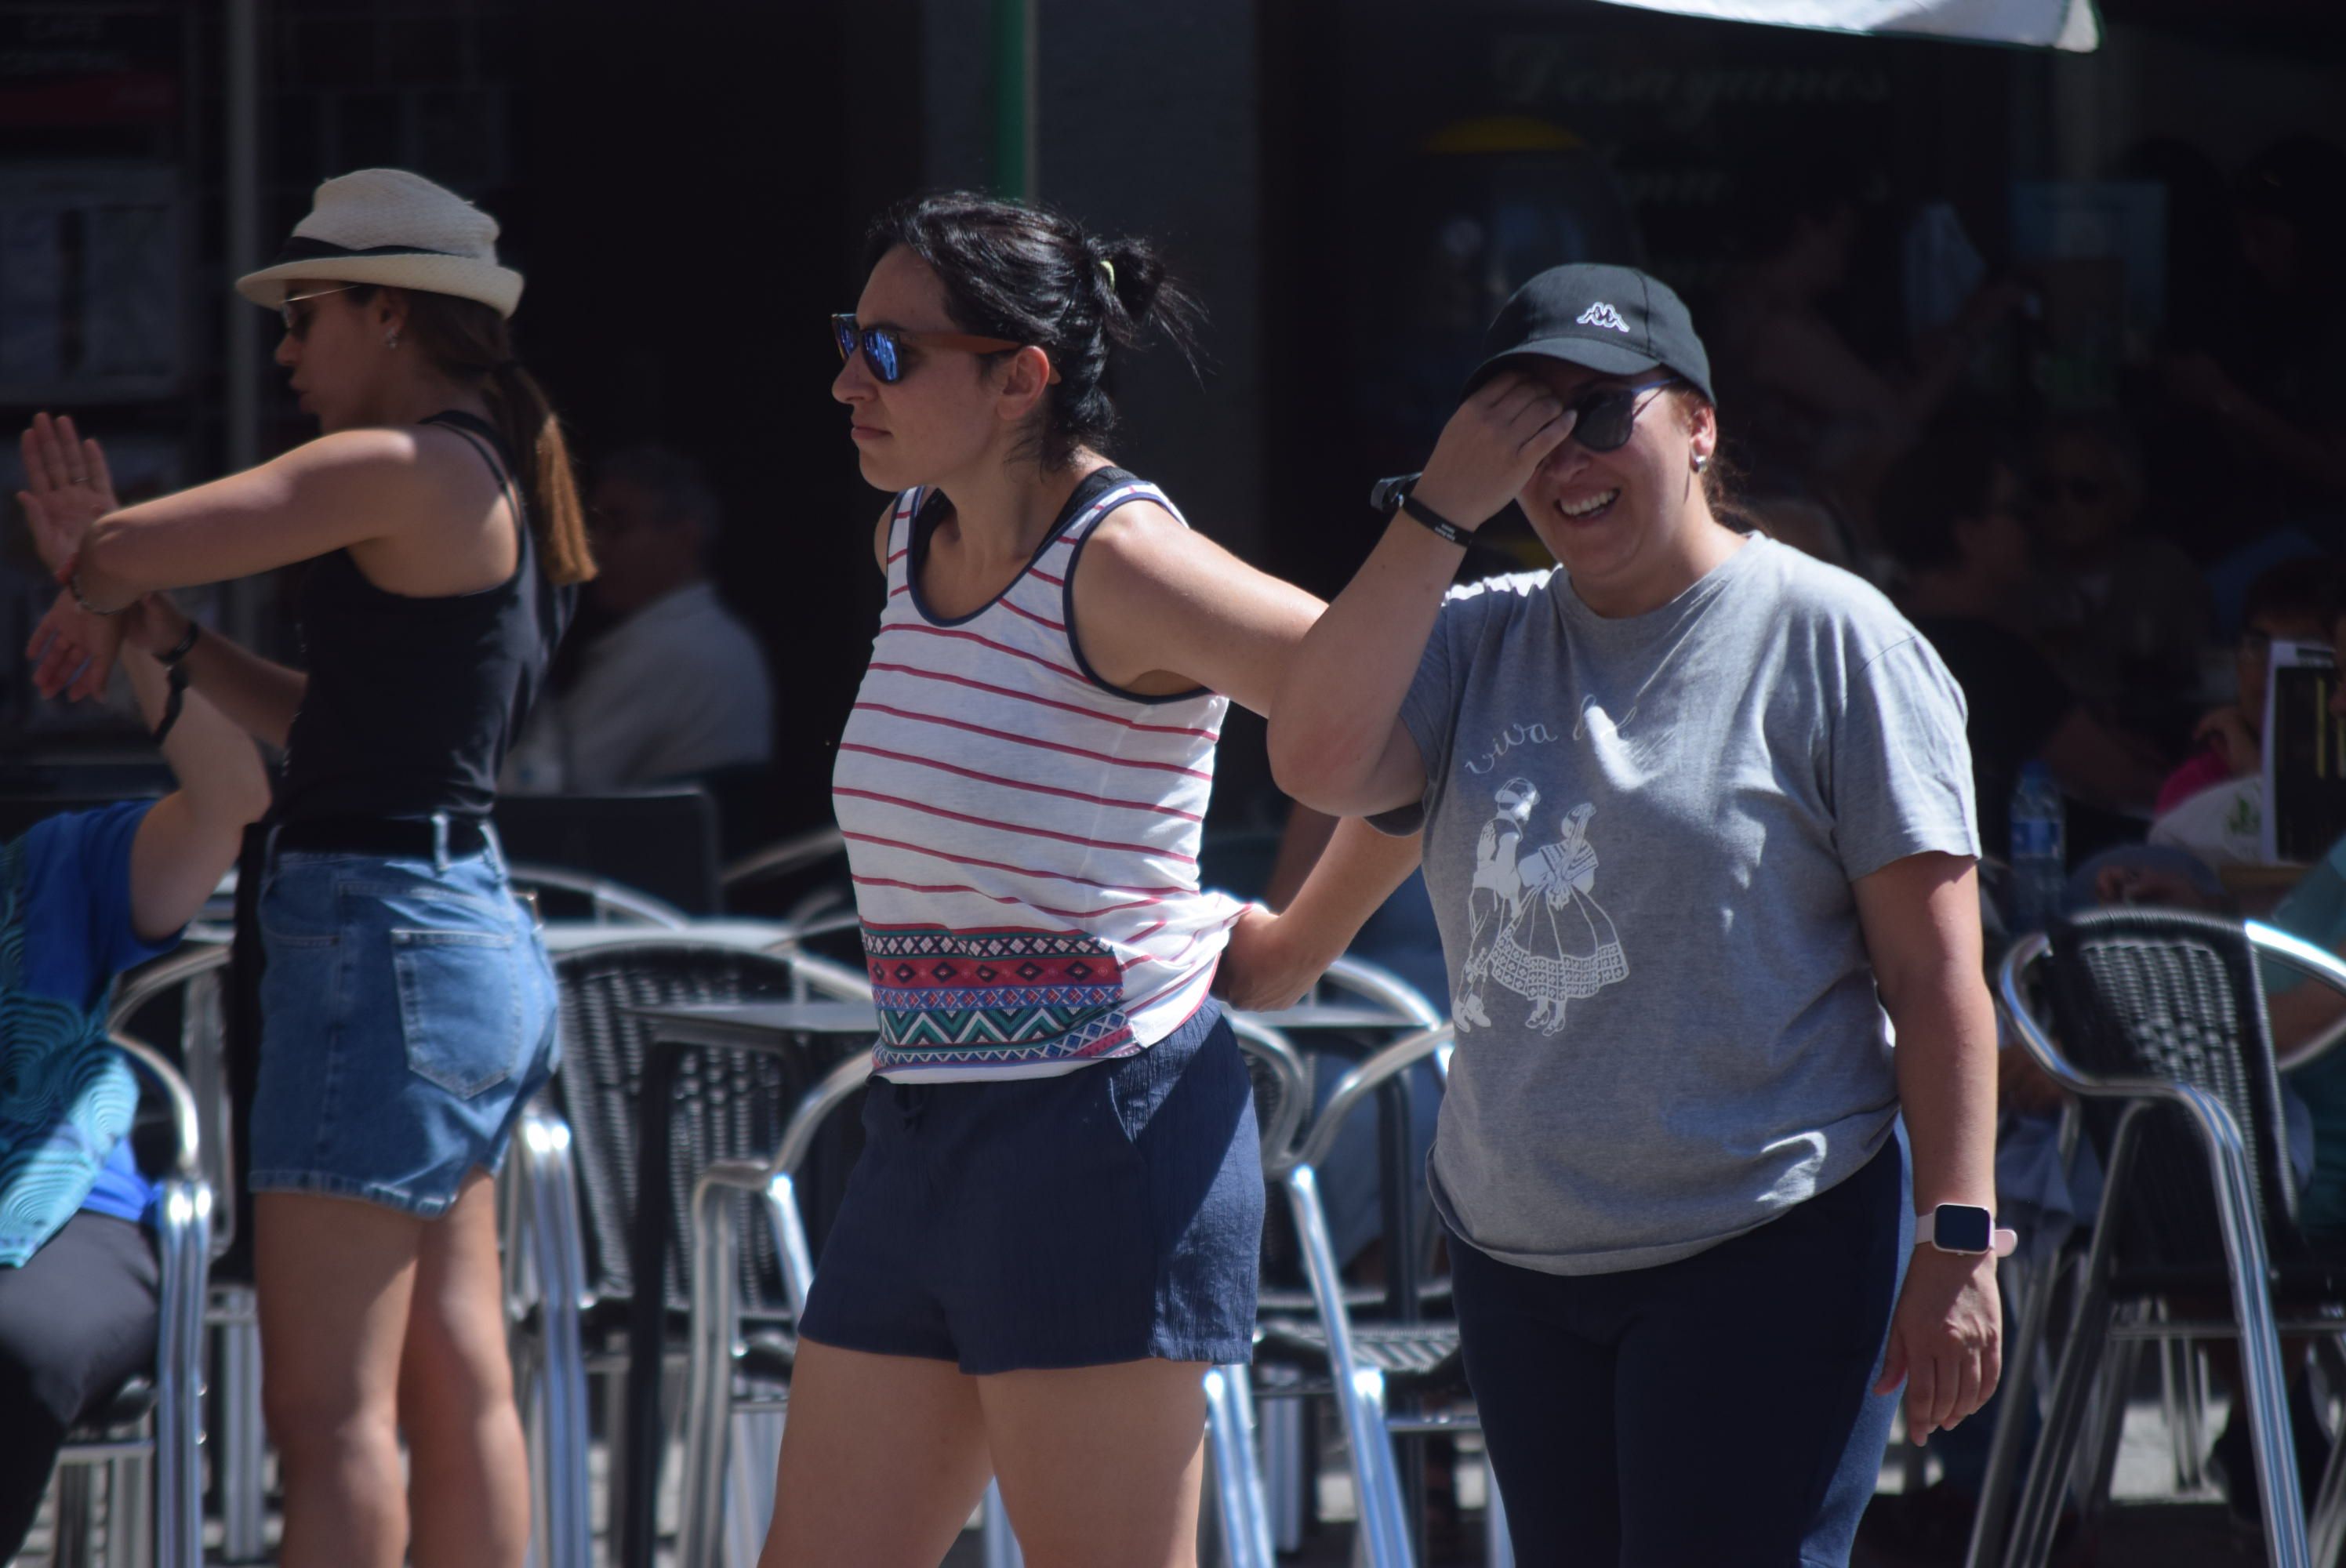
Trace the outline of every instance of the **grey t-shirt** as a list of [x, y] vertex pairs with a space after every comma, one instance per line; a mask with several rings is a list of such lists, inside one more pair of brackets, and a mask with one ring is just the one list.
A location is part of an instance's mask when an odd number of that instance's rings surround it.
[[1449, 596], [1402, 710], [1429, 779], [1423, 804], [1377, 820], [1392, 831], [1425, 824], [1424, 872], [1442, 932], [1459, 1039], [1429, 1169], [1435, 1203], [1463, 1237], [1502, 1261], [1557, 1274], [1602, 1273], [1671, 1262], [1748, 1230], [1857, 1172], [1890, 1136], [1897, 1105], [1889, 1041], [1850, 884], [1897, 860], [1927, 850], [1977, 856], [1963, 694], [1924, 638], [1862, 580], [1757, 535], [1678, 598], [1647, 615], [1606, 620], [1583, 605], [1561, 570], [1495, 578]]

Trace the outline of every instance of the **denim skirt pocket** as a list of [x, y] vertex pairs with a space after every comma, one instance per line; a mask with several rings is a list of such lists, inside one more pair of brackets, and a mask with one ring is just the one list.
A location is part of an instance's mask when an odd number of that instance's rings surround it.
[[416, 1075], [461, 1098], [470, 1098], [506, 1080], [523, 1056], [523, 1001], [517, 935], [514, 931], [393, 928], [389, 935], [408, 1066]]

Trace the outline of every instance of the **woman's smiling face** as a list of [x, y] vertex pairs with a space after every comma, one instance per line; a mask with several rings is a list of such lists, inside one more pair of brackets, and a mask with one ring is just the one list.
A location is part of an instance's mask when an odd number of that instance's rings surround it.
[[[1671, 387], [1640, 392], [1629, 441], [1612, 452], [1593, 452], [1569, 438], [1535, 471], [1517, 500], [1549, 552], [1565, 566], [1583, 599], [1597, 608], [1601, 601], [1642, 597], [1637, 589], [1650, 578], [1668, 572], [1684, 542], [1683, 531], [1708, 518], [1693, 460], [1708, 457], [1717, 442], [1717, 426], [1708, 405]], [[1548, 358], [1525, 358], [1517, 368], [1545, 383], [1568, 407], [1591, 391], [1652, 382], [1654, 375], [1611, 375]]]

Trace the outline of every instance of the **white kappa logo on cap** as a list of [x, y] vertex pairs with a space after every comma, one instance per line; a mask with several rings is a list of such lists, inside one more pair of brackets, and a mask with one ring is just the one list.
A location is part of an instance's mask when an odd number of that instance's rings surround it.
[[1596, 301], [1589, 306], [1577, 319], [1577, 324], [1591, 325], [1613, 330], [1627, 334], [1631, 331], [1631, 328], [1609, 302]]

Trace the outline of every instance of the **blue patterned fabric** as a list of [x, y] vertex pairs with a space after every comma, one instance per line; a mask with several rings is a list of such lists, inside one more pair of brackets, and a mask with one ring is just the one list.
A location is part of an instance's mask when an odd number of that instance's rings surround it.
[[103, 1046], [107, 1003], [115, 972], [161, 949], [138, 941], [128, 923], [128, 850], [147, 806], [140, 804], [45, 821], [0, 851], [0, 1266], [22, 1265], [90, 1198], [102, 1176], [114, 1175], [138, 1102], [137, 1080], [120, 1054]]

